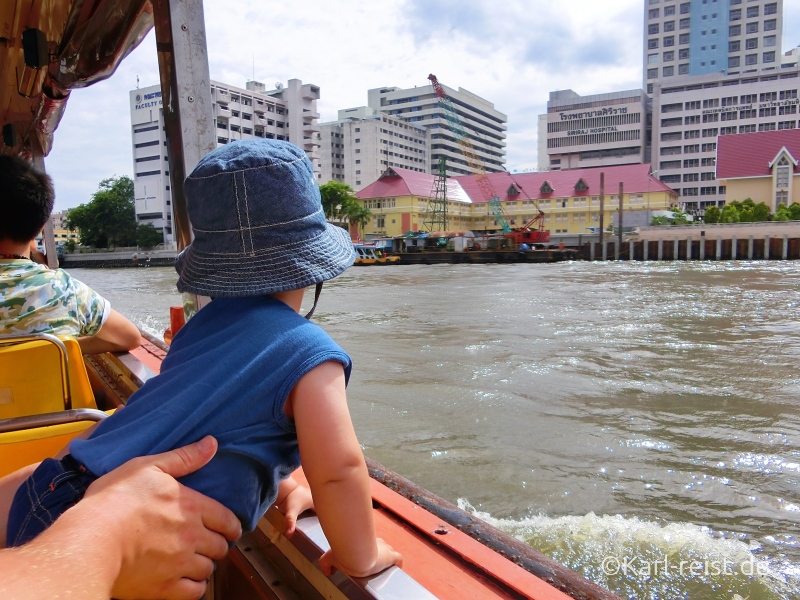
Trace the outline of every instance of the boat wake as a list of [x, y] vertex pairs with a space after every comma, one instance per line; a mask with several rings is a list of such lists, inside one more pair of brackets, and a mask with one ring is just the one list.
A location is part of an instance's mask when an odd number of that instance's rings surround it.
[[464, 498], [458, 500], [459, 507], [486, 522], [510, 534], [550, 557], [624, 598], [715, 600], [730, 600], [739, 597], [751, 600], [772, 600], [798, 598], [800, 587], [800, 566], [784, 560], [780, 546], [795, 546], [799, 541], [788, 535], [781, 540], [770, 538], [758, 543], [744, 539], [742, 535], [719, 533], [708, 528], [688, 523], [663, 524], [617, 515], [595, 515], [551, 517], [540, 515], [518, 520], [493, 518], [489, 513], [478, 511]]

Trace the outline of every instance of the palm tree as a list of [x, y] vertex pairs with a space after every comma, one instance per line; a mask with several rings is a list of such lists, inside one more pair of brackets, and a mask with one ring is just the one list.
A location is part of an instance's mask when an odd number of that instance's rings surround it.
[[371, 211], [363, 206], [355, 202], [351, 202], [347, 207], [346, 217], [351, 228], [356, 225], [357, 229], [360, 238], [360, 230], [367, 225], [372, 217]]

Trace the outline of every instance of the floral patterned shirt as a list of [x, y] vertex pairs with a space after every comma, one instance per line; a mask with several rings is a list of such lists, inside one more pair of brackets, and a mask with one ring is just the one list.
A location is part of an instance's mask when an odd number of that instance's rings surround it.
[[33, 333], [51, 333], [57, 335], [88, 336], [97, 334], [111, 310], [110, 303], [87, 286], [61, 269], [52, 270], [45, 266], [28, 260], [12, 259], [0, 259], [0, 335], [21, 335]]

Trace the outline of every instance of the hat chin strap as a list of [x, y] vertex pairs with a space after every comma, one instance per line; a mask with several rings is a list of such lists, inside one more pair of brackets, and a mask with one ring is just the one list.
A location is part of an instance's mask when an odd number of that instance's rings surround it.
[[306, 319], [310, 319], [313, 315], [317, 305], [323, 286], [323, 281], [316, 284], [314, 300], [313, 306], [305, 316]]

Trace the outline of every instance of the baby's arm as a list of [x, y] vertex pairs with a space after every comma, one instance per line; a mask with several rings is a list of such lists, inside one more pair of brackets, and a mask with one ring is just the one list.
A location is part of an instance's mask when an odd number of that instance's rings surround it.
[[294, 533], [296, 525], [297, 517], [305, 511], [314, 508], [313, 501], [310, 490], [307, 486], [294, 478], [294, 474], [303, 472], [301, 467], [289, 477], [280, 482], [277, 499], [275, 503], [277, 507], [285, 516], [285, 535], [291, 537]]
[[320, 566], [327, 575], [334, 566], [352, 576], [362, 577], [379, 572], [394, 564], [402, 565], [402, 556], [376, 537], [368, 472], [361, 449], [355, 434], [346, 401], [344, 371], [341, 363], [330, 361], [315, 367], [299, 381], [293, 390], [288, 401], [287, 414], [294, 419], [298, 437], [302, 465], [314, 497], [315, 510], [332, 549], [320, 559]]

